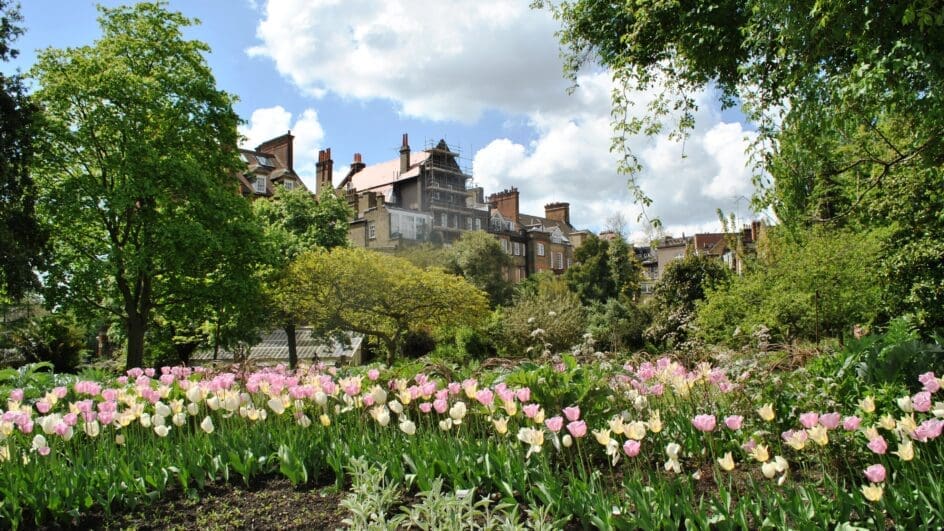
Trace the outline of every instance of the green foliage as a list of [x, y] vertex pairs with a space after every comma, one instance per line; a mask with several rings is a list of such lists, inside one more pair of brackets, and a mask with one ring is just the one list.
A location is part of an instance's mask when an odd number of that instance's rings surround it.
[[505, 303], [510, 299], [512, 292], [512, 283], [505, 278], [505, 271], [512, 263], [511, 257], [503, 251], [497, 239], [484, 231], [467, 231], [454, 244], [451, 249], [452, 254], [450, 268], [454, 273], [461, 275], [478, 288], [489, 294], [490, 303], [494, 307]]
[[596, 304], [590, 307], [587, 318], [588, 330], [600, 349], [616, 352], [624, 352], [642, 348], [645, 344], [644, 332], [651, 324], [650, 306], [646, 305], [639, 305], [630, 300], [623, 298], [610, 299], [604, 304]]
[[[182, 29], [194, 22], [160, 4], [140, 3], [132, 7], [100, 8], [102, 37], [91, 46], [43, 50], [30, 73], [39, 85], [32, 98], [44, 113], [43, 133], [38, 140], [34, 169], [40, 193], [38, 211], [51, 234], [53, 252], [45, 280], [48, 302], [74, 308], [78, 314], [109, 315], [122, 324], [127, 340], [127, 367], [143, 363], [145, 335], [157, 312], [174, 321], [202, 321], [202, 316], [170, 315], [194, 297], [213, 305], [234, 307], [252, 300], [232, 289], [236, 285], [250, 286], [256, 268], [251, 254], [260, 249], [246, 201], [233, 192], [233, 176], [241, 166], [236, 151], [238, 118], [232, 109], [233, 97], [217, 88], [203, 54], [209, 50], [204, 43], [184, 39]], [[203, 303], [190, 308], [202, 313]]]
[[546, 351], [556, 353], [566, 350], [579, 342], [585, 328], [584, 311], [576, 294], [571, 291], [563, 279], [549, 273], [536, 275], [529, 278], [530, 282], [520, 291], [512, 306], [502, 309], [501, 318], [501, 340], [499, 344], [499, 350], [508, 355], [517, 356], [523, 355], [536, 356]]
[[570, 288], [578, 294], [583, 304], [604, 303], [611, 298], [622, 297], [632, 298], [638, 290], [641, 267], [636, 262], [632, 248], [620, 235], [609, 241], [591, 235], [575, 252], [575, 264], [564, 274]]
[[[6, 76], [0, 72], [0, 300], [6, 297], [17, 301], [28, 291], [39, 286], [36, 271], [42, 264], [41, 256], [47, 236], [36, 220], [35, 211], [36, 189], [28, 168], [33, 156], [33, 138], [41, 126], [37, 107], [29, 101], [20, 75]], [[9, 0], [0, 0], [0, 62], [16, 57], [18, 52], [9, 46], [23, 31], [19, 24], [21, 20], [17, 5]]]
[[461, 278], [436, 270], [421, 270], [403, 259], [362, 249], [335, 248], [310, 252], [303, 255], [291, 266], [287, 279], [286, 298], [310, 324], [322, 333], [346, 330], [362, 333], [383, 342], [389, 364], [401, 354], [406, 337], [410, 332], [477, 323], [483, 319], [487, 311], [485, 294]]
[[670, 262], [667, 266], [655, 289], [653, 300], [653, 322], [646, 332], [646, 338], [654, 342], [672, 347], [680, 346], [689, 339], [690, 328], [695, 315], [696, 303], [704, 298], [707, 290], [728, 280], [729, 272], [718, 259], [702, 255], [690, 254], [683, 259]]
[[771, 232], [771, 254], [749, 267], [744, 275], [707, 290], [706, 298], [698, 307], [696, 324], [699, 336], [708, 342], [741, 345], [750, 341], [753, 333], [762, 327], [768, 331], [773, 340], [787, 342], [799, 339], [816, 340], [825, 337], [841, 337], [849, 334], [854, 324], [868, 324], [880, 313], [882, 289], [876, 281], [883, 234], [879, 233], [860, 233], [822, 229], [805, 233], [790, 233], [783, 229]]
[[944, 343], [941, 336], [935, 336], [931, 342], [922, 341], [912, 318], [900, 317], [892, 320], [884, 334], [877, 336], [867, 336], [859, 340], [853, 340], [847, 348], [849, 355], [858, 361], [856, 371], [857, 377], [872, 385], [893, 384], [909, 385], [913, 390], [919, 389], [918, 376], [927, 372], [944, 373]]
[[396, 256], [405, 259], [417, 267], [423, 269], [436, 268], [449, 271], [452, 267], [453, 258], [451, 249], [425, 242], [417, 245], [410, 245], [399, 248], [392, 253]]
[[84, 335], [71, 318], [61, 314], [50, 314], [32, 320], [25, 326], [14, 332], [12, 336], [12, 341], [15, 347], [24, 357], [28, 363], [49, 362], [56, 372], [74, 372], [88, 352], [86, 347]]

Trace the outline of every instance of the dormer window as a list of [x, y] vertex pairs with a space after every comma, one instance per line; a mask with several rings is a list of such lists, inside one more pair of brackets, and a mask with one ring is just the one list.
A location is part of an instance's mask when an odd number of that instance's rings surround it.
[[266, 177], [262, 175], [256, 175], [254, 183], [254, 192], [262, 194], [266, 193], [267, 189], [266, 181]]
[[283, 181], [283, 185], [286, 190], [293, 190], [295, 187], [295, 181], [290, 179], [287, 179]]
[[269, 158], [265, 156], [260, 155], [256, 155], [256, 157], [258, 164], [271, 167], [273, 166]]

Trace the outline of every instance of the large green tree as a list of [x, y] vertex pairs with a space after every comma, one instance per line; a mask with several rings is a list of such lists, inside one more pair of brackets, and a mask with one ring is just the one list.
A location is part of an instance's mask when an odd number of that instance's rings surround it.
[[289, 190], [279, 187], [271, 200], [257, 200], [253, 205], [253, 212], [264, 228], [268, 252], [269, 270], [266, 276], [266, 285], [271, 318], [285, 330], [287, 337], [290, 367], [295, 369], [297, 362], [296, 327], [300, 317], [295, 306], [291, 282], [287, 279], [289, 265], [302, 253], [316, 249], [327, 249], [348, 246], [348, 223], [352, 213], [345, 199], [327, 189], [316, 199], [307, 190], [300, 188]]
[[363, 249], [337, 248], [330, 250], [318, 250], [303, 254], [292, 265], [290, 275], [292, 290], [287, 290], [298, 312], [322, 334], [340, 331], [354, 331], [374, 338], [383, 344], [388, 364], [400, 356], [407, 336], [411, 332], [475, 324], [483, 320], [488, 311], [486, 294], [462, 278], [435, 269], [423, 270], [400, 258]]
[[46, 278], [50, 302], [89, 311], [107, 312], [119, 320], [127, 337], [127, 366], [143, 363], [145, 335], [156, 312], [170, 305], [187, 304], [188, 285], [220, 269], [220, 262], [232, 259], [222, 252], [231, 247], [222, 243], [234, 225], [252, 219], [248, 204], [236, 194], [231, 176], [241, 167], [236, 149], [238, 118], [232, 109], [233, 97], [218, 89], [203, 56], [209, 49], [203, 42], [184, 39], [181, 29], [195, 22], [154, 2], [129, 7], [99, 8], [102, 37], [90, 46], [42, 51], [31, 73], [39, 85], [33, 97], [46, 116], [34, 167], [41, 193], [40, 210], [51, 231], [54, 254]]
[[492, 306], [503, 304], [510, 299], [512, 292], [512, 283], [505, 278], [506, 268], [512, 264], [511, 257], [503, 251], [498, 239], [484, 231], [470, 231], [464, 233], [452, 247], [451, 266], [452, 272], [461, 275], [477, 287], [489, 294], [489, 298]]
[[[18, 299], [27, 291], [37, 286], [36, 270], [39, 264], [46, 236], [35, 218], [35, 187], [29, 171], [33, 150], [32, 146], [38, 118], [36, 109], [25, 93], [20, 75], [6, 76], [0, 72], [0, 301], [5, 296], [14, 300]], [[0, 61], [6, 61], [17, 56], [17, 50], [11, 48], [12, 41], [22, 33], [21, 18], [16, 5], [7, 0], [0, 0]]]
[[[939, 244], [944, 228], [944, 199], [940, 193], [944, 169], [944, 5], [940, 0], [902, 0], [851, 2], [844, 0], [702, 0], [690, 2], [601, 2], [593, 0], [538, 1], [534, 4], [549, 7], [562, 22], [561, 41], [566, 57], [566, 72], [575, 81], [579, 68], [594, 61], [611, 70], [617, 83], [613, 94], [616, 150], [624, 156], [623, 169], [633, 175], [641, 168], [627, 141], [632, 135], [657, 132], [671, 121], [674, 134], [684, 136], [693, 125], [697, 91], [714, 88], [725, 106], [740, 103], [747, 116], [759, 126], [755, 155], [758, 162], [756, 207], [771, 207], [790, 230], [807, 230], [814, 225], [870, 227], [894, 224], [897, 229], [888, 240], [883, 275], [890, 284], [885, 296], [893, 307], [919, 314], [927, 325], [944, 324], [944, 248]], [[641, 116], [632, 112], [635, 90], [655, 90], [658, 95]], [[642, 203], [649, 200], [631, 177], [631, 186]]]

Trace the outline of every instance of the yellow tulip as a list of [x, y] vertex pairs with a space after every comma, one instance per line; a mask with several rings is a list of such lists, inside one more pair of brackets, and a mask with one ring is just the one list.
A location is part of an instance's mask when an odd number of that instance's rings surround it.
[[875, 411], [875, 406], [874, 397], [868, 396], [863, 399], [859, 401], [859, 406], [862, 411], [866, 413], [871, 413]]
[[775, 414], [771, 403], [767, 403], [757, 410], [758, 415], [765, 421], [770, 422], [775, 418]]
[[892, 452], [893, 454], [898, 455], [901, 460], [905, 461], [909, 461], [913, 460], [914, 456], [914, 452], [913, 443], [909, 440], [905, 440], [900, 443], [897, 451]]
[[726, 452], [722, 458], [716, 459], [722, 469], [725, 471], [732, 471], [735, 467], [735, 465], [732, 454], [731, 452]]
[[860, 488], [864, 496], [868, 501], [876, 502], [882, 499], [883, 493], [883, 489], [881, 485], [875, 484], [874, 483], [869, 485], [864, 485]]
[[768, 449], [766, 445], [758, 445], [752, 449], [750, 455], [756, 460], [760, 462], [765, 462], [769, 460], [769, 454]]

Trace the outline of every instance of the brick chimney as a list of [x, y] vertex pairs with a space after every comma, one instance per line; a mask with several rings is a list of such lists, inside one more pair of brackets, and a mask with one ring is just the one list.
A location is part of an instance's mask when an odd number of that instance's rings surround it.
[[350, 175], [356, 174], [365, 168], [366, 166], [363, 162], [361, 153], [354, 153], [353, 160], [350, 166]]
[[332, 181], [333, 177], [333, 161], [331, 158], [331, 149], [319, 150], [318, 157], [318, 161], [316, 165], [316, 194], [320, 195], [321, 191], [325, 189], [333, 189]]
[[293, 136], [290, 130], [285, 134], [281, 136], [265, 141], [254, 149], [259, 152], [273, 155], [278, 161], [288, 169], [294, 172], [293, 159]]
[[401, 147], [399, 151], [400, 157], [400, 174], [405, 173], [409, 170], [410, 164], [410, 148], [408, 142], [408, 133], [403, 133], [402, 138], [402, 143]]
[[558, 202], [554, 203], [545, 204], [545, 218], [563, 222], [570, 227], [569, 203], [565, 202]]
[[502, 216], [517, 223], [519, 212], [519, 193], [517, 188], [513, 187], [494, 194], [489, 197], [489, 202], [493, 208], [497, 209]]
[[757, 220], [753, 220], [751, 223], [750, 233], [752, 242], [757, 242], [760, 235], [761, 225], [761, 221]]

